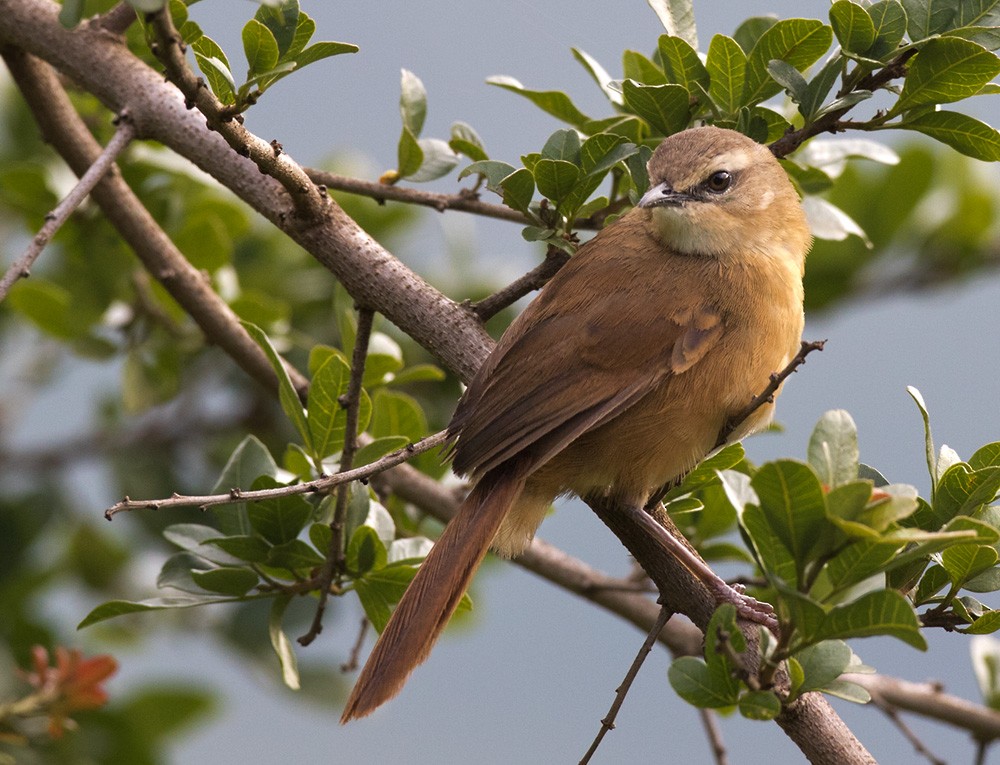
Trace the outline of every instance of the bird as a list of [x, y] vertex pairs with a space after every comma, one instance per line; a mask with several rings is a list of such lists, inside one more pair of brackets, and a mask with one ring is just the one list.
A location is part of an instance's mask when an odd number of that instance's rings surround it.
[[[795, 187], [768, 148], [735, 131], [708, 125], [682, 131], [662, 139], [646, 164], [650, 187], [630, 210], [582, 245], [506, 330], [461, 397], [448, 428], [455, 474], [470, 476], [474, 486], [428, 554], [382, 632], [347, 701], [341, 722], [365, 716], [399, 693], [413, 669], [426, 659], [490, 547], [506, 558], [524, 551], [556, 496], [602, 492], [619, 506], [649, 518], [641, 509], [659, 487], [684, 475], [713, 449], [726, 421], [745, 407], [798, 352], [804, 323], [802, 276], [812, 236]], [[685, 565], [708, 582], [718, 600], [739, 595], [665, 531]], [[768, 425], [773, 413], [773, 399], [752, 412], [728, 438], [733, 442]]]

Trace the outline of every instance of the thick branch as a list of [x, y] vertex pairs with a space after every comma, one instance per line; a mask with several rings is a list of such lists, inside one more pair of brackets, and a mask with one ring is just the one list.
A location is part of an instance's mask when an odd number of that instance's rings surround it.
[[286, 193], [273, 178], [261, 174], [256, 164], [237, 154], [217, 133], [209, 131], [201, 114], [186, 108], [182, 95], [160, 75], [136, 58], [115, 37], [84, 27], [66, 31], [58, 22], [58, 6], [44, 0], [6, 0], [0, 20], [0, 43], [18, 45], [57, 67], [116, 113], [127, 107], [134, 120], [139, 137], [158, 140], [206, 171], [303, 247], [336, 276], [358, 303], [373, 306], [449, 368], [468, 380], [492, 346], [489, 337], [472, 313], [433, 288], [372, 239], [331, 200], [326, 206], [324, 219], [304, 222], [295, 212]]

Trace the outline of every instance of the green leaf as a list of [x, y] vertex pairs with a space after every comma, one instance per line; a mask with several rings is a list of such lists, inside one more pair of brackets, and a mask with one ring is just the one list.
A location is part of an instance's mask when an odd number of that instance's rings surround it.
[[410, 384], [420, 382], [439, 382], [445, 380], [446, 376], [443, 370], [432, 364], [425, 363], [412, 365], [394, 374], [391, 382], [395, 385], [399, 385]]
[[907, 31], [911, 41], [917, 42], [944, 31], [948, 28], [956, 13], [956, 3], [949, 0], [903, 0], [903, 5], [907, 18]]
[[790, 622], [796, 630], [797, 636], [797, 641], [807, 644], [818, 640], [818, 636], [826, 616], [823, 607], [814, 599], [784, 584], [778, 583], [779, 598], [776, 605], [783, 622]]
[[149, 611], [179, 608], [186, 608], [217, 603], [238, 602], [240, 598], [225, 597], [207, 594], [200, 596], [192, 594], [185, 594], [166, 597], [158, 597], [136, 602], [117, 600], [107, 602], [96, 607], [77, 625], [77, 629], [82, 629], [98, 622], [124, 615]]
[[[949, 36], [956, 36], [978, 44], [990, 51], [995, 51], [1000, 48], [1000, 26], [971, 26], [951, 30], [945, 33]], [[987, 93], [996, 94], [995, 88], [1000, 87], [993, 84], [989, 84], [983, 88]], [[980, 91], [980, 95], [986, 94]]]
[[505, 76], [495, 76], [487, 79], [487, 83], [516, 93], [528, 99], [542, 110], [575, 127], [582, 128], [590, 119], [576, 108], [576, 107], [565, 93], [558, 91], [535, 91], [526, 89], [520, 82], [513, 78]]
[[1000, 557], [994, 547], [974, 545], [955, 545], [943, 551], [940, 556], [941, 564], [948, 574], [953, 584], [959, 586], [968, 580], [993, 567]]
[[872, 493], [872, 487], [868, 482], [856, 481], [836, 487], [829, 492], [826, 499], [828, 518], [845, 533], [853, 537], [877, 539], [879, 531], [885, 529], [874, 529], [863, 515]]
[[552, 201], [558, 210], [561, 203], [573, 190], [580, 177], [580, 168], [568, 161], [542, 158], [536, 164], [532, 173], [540, 193]]
[[653, 129], [662, 135], [667, 136], [679, 132], [687, 127], [690, 117], [689, 95], [686, 89], [678, 85], [666, 85], [650, 86], [642, 85], [626, 79], [623, 83], [623, 93], [626, 105], [650, 124]]
[[[346, 424], [346, 410], [339, 401], [347, 392], [351, 374], [349, 365], [342, 356], [335, 355], [328, 358], [313, 375], [309, 393], [307, 418], [312, 452], [315, 459], [322, 459], [340, 450], [343, 446]], [[371, 403], [363, 389], [359, 404], [358, 425], [360, 433], [367, 425], [371, 410]]]
[[880, 590], [868, 594], [849, 604], [835, 607], [828, 612], [820, 630], [815, 637], [819, 639], [842, 639], [883, 635], [895, 637], [920, 650], [927, 650], [926, 642], [920, 632], [920, 624], [910, 602], [898, 592], [891, 590]]
[[968, 461], [969, 466], [975, 470], [991, 467], [1000, 467], [1000, 442], [993, 442], [977, 449], [977, 450]]
[[277, 65], [279, 56], [278, 43], [270, 29], [259, 21], [251, 18], [242, 29], [242, 39], [244, 50], [248, 65], [248, 76], [272, 70]]
[[191, 575], [194, 582], [205, 590], [225, 595], [237, 597], [243, 596], [258, 584], [259, 578], [255, 572], [246, 567], [221, 567], [202, 571], [192, 571]]
[[625, 50], [623, 54], [623, 73], [625, 79], [631, 79], [638, 83], [646, 85], [662, 85], [667, 84], [667, 77], [658, 65], [642, 54], [632, 50]]
[[302, 540], [296, 539], [271, 547], [266, 564], [272, 567], [284, 569], [294, 573], [304, 570], [309, 570], [324, 563], [324, 558], [317, 553], [315, 549]]
[[204, 544], [215, 545], [228, 554], [240, 560], [255, 563], [260, 563], [266, 560], [270, 546], [266, 541], [257, 536], [241, 535], [218, 537], [204, 540]]
[[750, 17], [741, 22], [732, 36], [744, 52], [750, 52], [764, 33], [777, 23], [778, 19], [774, 16], [758, 16]]
[[212, 527], [200, 524], [180, 523], [169, 526], [162, 531], [163, 535], [166, 539], [184, 550], [192, 550], [210, 539], [218, 538], [218, 530]]
[[774, 691], [758, 690], [747, 692], [740, 696], [738, 706], [740, 714], [747, 719], [756, 720], [771, 720], [777, 717], [781, 711], [781, 703]]
[[[305, 14], [300, 12], [297, 0], [279, 2], [262, 3], [255, 14], [254, 19], [267, 28], [275, 40], [277, 48], [283, 56], [291, 50], [295, 50], [297, 42], [300, 48], [305, 45], [315, 28], [315, 23]], [[308, 29], [309, 36], [299, 43], [299, 39]], [[311, 22], [312, 28], [308, 28]]]
[[267, 336], [258, 326], [241, 320], [241, 324], [255, 342], [260, 346], [267, 356], [277, 377], [278, 385], [279, 401], [284, 412], [301, 436], [308, 450], [312, 451], [310, 432], [301, 401], [288, 373], [283, 361]]
[[[251, 435], [244, 438], [231, 455], [219, 478], [213, 487], [211, 493], [216, 494], [227, 492], [235, 488], [246, 488], [261, 475], [273, 476], [277, 474], [278, 467], [266, 447], [255, 437]], [[231, 504], [213, 507], [212, 511], [219, 525], [219, 530], [228, 535], [249, 535], [252, 531], [247, 513], [246, 504], [242, 502], [236, 502]]]
[[464, 154], [474, 161], [480, 161], [489, 159], [479, 134], [469, 125], [463, 122], [454, 122], [451, 127], [449, 145], [454, 152]]
[[[58, 17], [61, 25], [68, 29], [72, 29], [81, 21], [84, 11], [84, 0], [64, 0]], [[164, 0], [160, 0], [157, 9], [163, 6]]]
[[808, 121], [812, 121], [816, 116], [822, 106], [824, 101], [834, 86], [843, 69], [844, 61], [841, 56], [833, 56], [810, 81], [802, 98], [799, 105], [799, 111]]
[[805, 79], [796, 68], [784, 61], [776, 59], [767, 63], [767, 70], [771, 77], [785, 89], [794, 102], [801, 103], [807, 93], [808, 85]]
[[617, 105], [622, 105], [622, 97], [620, 93], [615, 90], [610, 86], [612, 81], [611, 76], [599, 62], [581, 49], [573, 48], [571, 50], [574, 56], [580, 64], [584, 67], [599, 86], [612, 104]]
[[451, 172], [458, 163], [458, 156], [446, 142], [440, 139], [432, 138], [422, 138], [417, 141], [420, 148], [422, 160], [418, 169], [407, 175], [408, 179], [414, 182], [428, 182], [442, 177]]
[[990, 467], [975, 471], [971, 470], [967, 463], [957, 463], [946, 470], [938, 483], [937, 492], [932, 505], [935, 515], [944, 522], [958, 515], [966, 515], [974, 513], [981, 507], [992, 502], [1000, 489], [1000, 467]]
[[838, 679], [830, 683], [822, 689], [824, 693], [853, 703], [862, 704], [868, 704], [871, 700], [871, 695], [865, 688], [855, 683]]
[[[385, 627], [391, 614], [392, 606], [398, 602], [418, 570], [415, 566], [400, 565], [378, 569], [355, 581], [355, 589], [367, 617], [376, 631], [380, 633]], [[458, 607], [468, 609], [470, 602], [466, 594]]]
[[874, 44], [876, 36], [875, 25], [866, 10], [860, 5], [849, 0], [838, 0], [831, 5], [829, 16], [833, 31], [839, 43], [844, 50], [852, 53], [863, 54]]
[[[300, 495], [291, 495], [248, 503], [248, 515], [252, 528], [271, 545], [279, 545], [295, 539], [312, 516], [313, 506]], [[262, 476], [253, 483], [253, 490], [278, 488], [285, 485], [268, 476]]]
[[700, 708], [722, 708], [732, 706], [738, 702], [738, 686], [734, 687], [734, 683], [721, 682], [717, 673], [712, 673], [704, 660], [695, 657], [685, 656], [677, 659], [672, 662], [668, 671], [668, 679], [675, 692], [689, 703]]
[[504, 178], [500, 182], [501, 194], [504, 204], [513, 209], [527, 213], [535, 190], [535, 182], [531, 172], [524, 168], [520, 168]]
[[695, 19], [692, 0], [646, 0], [661, 22], [668, 35], [674, 36], [682, 40], [693, 49], [697, 49], [698, 45]]
[[370, 571], [382, 568], [387, 564], [387, 551], [374, 528], [363, 524], [357, 528], [350, 538], [346, 552], [346, 562], [348, 569], [354, 576], [359, 577], [366, 575]]
[[356, 452], [354, 461], [356, 466], [363, 466], [376, 461], [384, 456], [404, 448], [411, 442], [406, 436], [387, 436], [374, 440], [362, 447]]
[[894, 56], [906, 32], [907, 24], [906, 12], [897, 0], [883, 0], [868, 7], [867, 11], [873, 22], [876, 34], [875, 44], [866, 52], [869, 59], [886, 60]]
[[680, 37], [668, 35], [662, 35], [658, 42], [658, 53], [668, 83], [683, 85], [693, 96], [698, 93], [698, 86], [705, 90], [710, 88], [710, 75], [698, 55], [696, 50], [686, 41]]
[[378, 438], [386, 436], [405, 436], [415, 443], [427, 434], [426, 419], [418, 403], [412, 397], [400, 392], [387, 390], [383, 388], [376, 391], [373, 401], [373, 414], [369, 429], [372, 436]]
[[804, 679], [799, 689], [799, 694], [809, 691], [822, 689], [846, 671], [851, 663], [853, 652], [847, 644], [840, 640], [827, 640], [796, 652], [795, 657], [802, 667]]
[[305, 48], [302, 52], [297, 54], [294, 60], [296, 65], [296, 69], [301, 69], [310, 64], [323, 59], [338, 55], [358, 52], [359, 46], [348, 43], [328, 41], [322, 41]]
[[727, 115], [735, 114], [740, 107], [748, 58], [737, 42], [731, 38], [723, 35], [715, 35], [712, 39], [707, 53], [706, 68], [710, 76], [709, 93], [714, 103]]
[[967, 628], [958, 630], [966, 634], [980, 635], [991, 634], [1000, 630], [1000, 610], [991, 610], [986, 612], [978, 618]]
[[578, 166], [581, 161], [581, 143], [578, 133], [574, 130], [561, 129], [554, 132], [547, 140], [541, 151], [541, 157], [554, 160], [564, 160]]
[[912, 61], [898, 101], [889, 112], [895, 114], [924, 105], [950, 103], [975, 95], [981, 88], [1000, 73], [1000, 58], [975, 43], [958, 38], [950, 37], [934, 39], [925, 44]]
[[667, 492], [664, 496], [664, 500], [669, 500], [702, 488], [719, 481], [719, 471], [731, 469], [744, 460], [745, 454], [742, 444], [737, 442], [726, 446], [703, 460], [685, 476], [680, 485]]
[[828, 527], [825, 500], [819, 480], [807, 465], [791, 460], [781, 460], [763, 465], [750, 481], [760, 501], [760, 506], [773, 530], [792, 554], [798, 567], [804, 566], [809, 552], [820, 541]]
[[948, 573], [942, 566], [935, 564], [928, 567], [919, 582], [913, 598], [915, 605], [922, 605], [930, 601], [951, 581]]
[[828, 595], [823, 598], [823, 602], [831, 602], [841, 593], [875, 575], [883, 571], [885, 567], [894, 557], [902, 546], [902, 543], [881, 543], [876, 540], [859, 540], [847, 546], [830, 561], [826, 565], [825, 572], [830, 591]]
[[419, 170], [424, 160], [423, 151], [417, 138], [408, 127], [403, 126], [397, 148], [397, 169], [400, 177], [405, 178], [413, 175]]
[[776, 59], [786, 62], [801, 72], [813, 63], [829, 49], [833, 35], [831, 29], [818, 20], [802, 19], [785, 19], [777, 22], [761, 35], [747, 58], [747, 67], [741, 103], [745, 105], [754, 105], [780, 92], [780, 85], [772, 80], [767, 69], [769, 62]]
[[897, 126], [901, 128], [920, 132], [943, 143], [968, 156], [985, 161], [1000, 161], [1000, 132], [987, 124], [965, 114], [949, 111], [928, 112], [906, 120]]
[[958, 13], [954, 20], [954, 27], [964, 27], [977, 25], [984, 26], [1000, 26], [1000, 2], [996, 0], [961, 0], [958, 5]]
[[57, 284], [34, 276], [29, 280], [20, 282], [9, 292], [8, 305], [34, 323], [45, 332], [59, 339], [69, 340], [79, 337], [87, 328], [76, 318], [71, 306], [72, 296], [68, 290]]
[[422, 82], [415, 74], [408, 70], [401, 69], [401, 85], [400, 110], [403, 126], [415, 137], [420, 135], [426, 118], [427, 100], [425, 87]]
[[223, 104], [234, 104], [236, 100], [237, 85], [227, 58], [221, 47], [213, 40], [206, 35], [202, 35], [192, 45], [196, 60], [212, 91]]
[[299, 690], [300, 682], [296, 656], [294, 648], [282, 628], [282, 622], [284, 613], [292, 599], [292, 595], [282, 595], [274, 599], [269, 615], [268, 629], [271, 645], [278, 658], [284, 684], [293, 690]]

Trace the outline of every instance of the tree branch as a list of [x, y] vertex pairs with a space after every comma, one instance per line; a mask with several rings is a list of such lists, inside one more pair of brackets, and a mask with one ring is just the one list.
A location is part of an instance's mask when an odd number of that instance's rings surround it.
[[[358, 318], [358, 324], [352, 356], [350, 376], [347, 392], [340, 403], [346, 410], [344, 443], [342, 447], [339, 476], [351, 470], [356, 449], [359, 411], [365, 364], [375, 314], [370, 309], [360, 308]], [[342, 576], [345, 566], [345, 534], [350, 482], [343, 482], [338, 485], [333, 519], [330, 523], [331, 535], [324, 565], [318, 579], [318, 602], [309, 631], [298, 638], [299, 645], [308, 646], [322, 631], [322, 620], [334, 578]]]
[[[105, 216], [135, 253], [152, 276], [157, 279], [198, 325], [209, 341], [219, 346], [251, 377], [273, 390], [277, 390], [277, 379], [265, 354], [244, 330], [236, 315], [169, 239], [113, 166], [94, 188], [91, 195]], [[50, 66], [15, 48], [3, 47], [0, 52], [44, 136], [77, 175], [83, 175], [94, 163], [101, 152], [101, 148], [76, 112]], [[293, 383], [302, 392], [307, 385], [306, 379], [293, 368], [288, 367]]]
[[304, 494], [325, 494], [335, 487], [356, 480], [366, 480], [378, 473], [405, 462], [418, 454], [447, 442], [447, 431], [440, 431], [362, 467], [337, 473], [307, 482], [269, 489], [249, 490], [233, 487], [228, 493], [211, 495], [185, 495], [175, 494], [168, 498], [144, 500], [134, 500], [128, 497], [105, 510], [104, 515], [109, 521], [120, 512], [142, 509], [159, 510], [189, 507], [205, 508], [237, 502], [251, 502]]
[[481, 321], [485, 322], [501, 311], [532, 291], [539, 289], [560, 270], [570, 258], [569, 254], [557, 247], [549, 246], [543, 262], [507, 286], [471, 306], [472, 310]]
[[134, 127], [128, 118], [127, 111], [118, 115], [116, 132], [108, 144], [70, 192], [46, 217], [46, 222], [35, 236], [22, 257], [11, 266], [0, 281], [0, 302], [4, 299], [14, 283], [21, 278], [27, 278], [30, 274], [30, 268], [48, 243], [73, 212], [79, 207], [134, 137], [135, 133]]
[[464, 190], [456, 194], [442, 194], [419, 189], [384, 184], [341, 175], [318, 169], [306, 167], [305, 171], [312, 181], [329, 189], [369, 197], [381, 204], [388, 200], [429, 207], [441, 212], [449, 210], [469, 212], [478, 215], [528, 225], [532, 223], [525, 215], [504, 205], [483, 202], [474, 191]]
[[607, 715], [602, 720], [600, 730], [585, 755], [580, 761], [580, 765], [588, 765], [607, 732], [614, 729], [617, 715], [627, 695], [645, 660], [673, 613], [669, 608], [661, 605], [659, 617], [647, 636], [620, 685], [616, 690], [616, 695]]
[[185, 47], [174, 25], [168, 5], [159, 11], [151, 15], [151, 21], [158, 43], [151, 48], [159, 61], [164, 64], [168, 79], [181, 90], [188, 106], [198, 109], [206, 119], [208, 128], [220, 134], [236, 152], [248, 158], [264, 173], [276, 179], [288, 193], [298, 214], [306, 221], [316, 221], [324, 215], [327, 202], [326, 195], [313, 184], [301, 167], [293, 161], [275, 144], [266, 142], [251, 133], [242, 126], [242, 116], [231, 114], [199, 77], [191, 70], [185, 57]]

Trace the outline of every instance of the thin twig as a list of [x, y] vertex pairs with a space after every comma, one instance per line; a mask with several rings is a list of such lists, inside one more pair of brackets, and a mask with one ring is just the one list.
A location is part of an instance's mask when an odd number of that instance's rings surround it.
[[826, 340], [820, 341], [802, 341], [799, 351], [783, 370], [771, 374], [769, 384], [759, 395], [755, 397], [741, 410], [727, 420], [719, 434], [714, 448], [719, 448], [725, 444], [736, 429], [751, 415], [759, 408], [765, 404], [774, 402], [774, 396], [781, 384], [806, 361], [807, 355], [813, 351], [823, 350]]
[[659, 616], [653, 627], [648, 634], [621, 684], [616, 690], [616, 695], [607, 715], [601, 720], [601, 727], [590, 747], [584, 756], [580, 761], [580, 765], [588, 765], [607, 732], [614, 729], [617, 715], [646, 657], [651, 651], [661, 632], [673, 614], [671, 610], [661, 605]]
[[485, 322], [502, 310], [515, 302], [525, 295], [542, 287], [569, 260], [570, 255], [563, 250], [557, 247], [550, 246], [542, 263], [507, 286], [471, 306], [473, 312], [478, 316], [481, 321]]
[[872, 701], [887, 717], [914, 748], [917, 754], [923, 756], [933, 765], [948, 765], [945, 761], [935, 756], [905, 722], [901, 717], [897, 709], [877, 696], [873, 696]]
[[288, 193], [299, 216], [308, 221], [319, 220], [328, 206], [326, 194], [310, 180], [301, 167], [275, 145], [267, 143], [244, 128], [242, 124], [242, 116], [223, 105], [202, 80], [195, 75], [188, 65], [182, 40], [167, 8], [152, 14], [151, 22], [158, 41], [152, 51], [165, 68], [168, 79], [181, 90], [189, 107], [198, 109], [204, 116], [210, 129], [219, 133], [236, 152], [250, 159], [260, 171], [276, 179]]
[[[852, 104], [824, 114], [818, 119], [797, 130], [790, 131], [772, 143], [769, 148], [777, 158], [782, 158], [792, 153], [813, 136], [826, 132], [840, 132], [848, 127], [841, 122], [841, 118], [853, 108]], [[836, 95], [841, 98], [849, 92], [874, 91], [886, 86], [890, 81], [906, 75], [906, 63], [918, 50], [911, 47], [897, 56], [882, 68], [863, 77], [849, 89], [843, 89]]]
[[465, 191], [455, 194], [446, 194], [364, 180], [313, 168], [305, 167], [305, 172], [314, 183], [324, 185], [329, 189], [369, 197], [380, 203], [389, 200], [429, 207], [441, 212], [448, 210], [469, 212], [482, 216], [528, 225], [533, 222], [522, 213], [501, 204], [495, 204], [482, 201], [475, 192]]
[[298, 494], [327, 493], [334, 487], [351, 481], [368, 479], [378, 473], [405, 462], [417, 455], [441, 445], [448, 440], [447, 431], [441, 431], [387, 455], [367, 465], [344, 472], [322, 477], [308, 482], [270, 489], [252, 490], [233, 488], [225, 494], [207, 495], [188, 495], [174, 494], [168, 498], [145, 500], [135, 500], [128, 497], [105, 510], [105, 518], [110, 520], [120, 512], [142, 509], [158, 510], [182, 507], [195, 507], [204, 508], [237, 502], [251, 502], [284, 497]]
[[[367, 308], [359, 308], [358, 325], [352, 357], [351, 372], [347, 391], [340, 403], [346, 410], [344, 444], [342, 448], [339, 475], [351, 470], [356, 449], [359, 411], [365, 365], [375, 312]], [[318, 580], [318, 601], [312, 622], [308, 631], [297, 639], [300, 645], [307, 646], [322, 632], [322, 622], [333, 579], [343, 573], [345, 560], [345, 532], [350, 483], [342, 483], [337, 486], [337, 495], [333, 519], [330, 523], [331, 537], [324, 564]]]
[[728, 756], [727, 751], [717, 719], [715, 709], [699, 708], [698, 712], [710, 744], [716, 765], [728, 765]]
[[354, 645], [347, 661], [341, 664], [340, 668], [343, 673], [349, 673], [354, 671], [358, 668], [360, 661], [360, 656], [368, 630], [370, 623], [366, 616], [362, 616], [360, 620], [360, 628]]
[[30, 269], [48, 243], [73, 212], [79, 207], [135, 136], [135, 129], [125, 110], [117, 116], [117, 130], [99, 157], [84, 174], [68, 195], [46, 216], [46, 222], [34, 237], [22, 257], [11, 266], [0, 280], [0, 302], [4, 299], [15, 282], [30, 275]]

